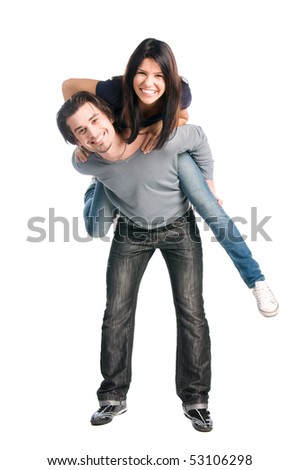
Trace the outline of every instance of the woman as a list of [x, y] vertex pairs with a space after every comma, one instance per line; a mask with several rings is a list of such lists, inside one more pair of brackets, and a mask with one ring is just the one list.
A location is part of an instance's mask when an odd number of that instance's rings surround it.
[[[165, 42], [150, 38], [141, 42], [129, 59], [124, 76], [113, 78], [104, 82], [90, 79], [71, 79], [63, 82], [63, 95], [66, 100], [76, 92], [82, 90], [92, 92], [110, 104], [116, 114], [116, 127], [130, 129], [127, 142], [132, 143], [141, 132], [145, 134], [141, 148], [146, 154], [153, 149], [161, 149], [175, 132], [177, 126], [185, 124], [188, 119], [188, 107], [191, 101], [191, 94], [188, 84], [179, 76], [175, 58], [170, 48]], [[190, 155], [185, 153], [178, 157], [178, 174], [182, 190], [201, 216], [209, 226], [217, 239], [229, 255], [247, 286], [251, 289], [256, 298], [260, 313], [268, 317], [276, 315], [279, 309], [278, 303], [265, 280], [264, 276], [237, 228], [216, 199], [213, 180], [206, 180], [199, 168]], [[108, 232], [109, 224], [99, 224], [98, 214], [100, 210], [104, 210], [105, 220], [110, 220], [114, 208], [106, 196], [104, 187], [98, 182], [93, 182], [86, 192], [84, 214], [87, 231], [91, 236], [103, 236]], [[80, 150], [76, 152], [77, 158], [83, 161], [88, 157]]]
[[[188, 119], [188, 108], [191, 102], [191, 93], [187, 82], [179, 76], [175, 59], [171, 49], [165, 42], [150, 38], [141, 42], [129, 59], [124, 76], [118, 76], [105, 81], [101, 81], [89, 79], [70, 79], [65, 81], [62, 86], [63, 95], [66, 100], [78, 91], [88, 91], [95, 94], [106, 101], [113, 109], [120, 126], [132, 129], [128, 139], [129, 143], [134, 140], [141, 130], [145, 133], [145, 138], [141, 148], [143, 152], [148, 152], [155, 148], [161, 148], [169, 138], [177, 126], [185, 124]], [[142, 64], [152, 66], [150, 69], [140, 66]]]

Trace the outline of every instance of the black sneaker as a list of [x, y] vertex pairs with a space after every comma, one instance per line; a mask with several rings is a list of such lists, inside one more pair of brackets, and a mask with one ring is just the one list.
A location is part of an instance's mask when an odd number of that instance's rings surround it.
[[192, 422], [193, 427], [198, 431], [204, 432], [208, 432], [212, 430], [213, 428], [213, 423], [211, 418], [208, 409], [201, 408], [197, 408], [195, 404], [193, 409], [191, 405], [183, 405], [184, 412], [185, 416], [191, 420]]
[[111, 422], [115, 416], [125, 413], [127, 411], [126, 402], [122, 402], [121, 404], [117, 405], [109, 405], [102, 406], [92, 415], [91, 420], [91, 424], [94, 425], [103, 425], [107, 424]]

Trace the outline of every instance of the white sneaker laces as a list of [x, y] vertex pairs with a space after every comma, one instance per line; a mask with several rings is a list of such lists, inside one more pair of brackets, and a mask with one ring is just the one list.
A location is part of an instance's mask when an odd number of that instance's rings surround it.
[[262, 286], [258, 286], [254, 288], [255, 295], [257, 300], [259, 304], [263, 302], [271, 302], [276, 303], [275, 297], [274, 296], [268, 285], [264, 285]]

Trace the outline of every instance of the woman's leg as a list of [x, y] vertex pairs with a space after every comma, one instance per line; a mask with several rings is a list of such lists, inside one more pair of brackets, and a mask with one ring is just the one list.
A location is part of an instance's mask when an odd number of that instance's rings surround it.
[[116, 209], [107, 197], [104, 185], [95, 179], [90, 185], [84, 195], [84, 202], [85, 204], [83, 212], [86, 230], [91, 237], [98, 238], [102, 238], [107, 234], [115, 216]]
[[257, 281], [262, 281], [265, 279], [260, 269], [258, 264], [253, 258], [251, 252], [233, 221], [219, 205], [216, 198], [212, 193], [202, 173], [188, 152], [178, 156], [178, 169], [181, 188], [198, 213], [210, 227], [216, 238], [229, 255], [247, 286], [252, 289]]

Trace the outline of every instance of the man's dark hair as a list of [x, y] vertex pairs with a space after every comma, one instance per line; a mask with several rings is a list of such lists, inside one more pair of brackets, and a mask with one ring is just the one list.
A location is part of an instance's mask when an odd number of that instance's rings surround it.
[[91, 93], [82, 91], [76, 93], [64, 103], [58, 112], [56, 118], [58, 127], [60, 131], [66, 142], [76, 145], [77, 141], [73, 133], [67, 123], [67, 119], [77, 112], [85, 103], [89, 103], [93, 105], [98, 109], [104, 114], [113, 122], [115, 121], [114, 113], [110, 107], [106, 102], [95, 95]]

